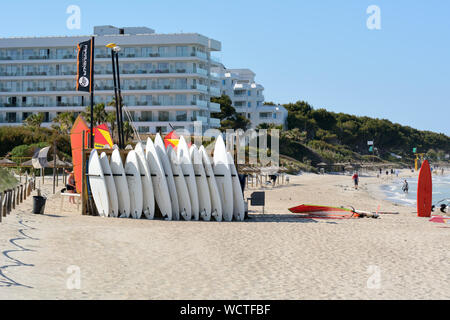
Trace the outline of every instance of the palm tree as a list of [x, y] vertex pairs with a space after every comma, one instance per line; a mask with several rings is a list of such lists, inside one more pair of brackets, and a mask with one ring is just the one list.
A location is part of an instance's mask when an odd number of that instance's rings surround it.
[[131, 125], [128, 121], [124, 121], [123, 124], [123, 130], [125, 138], [125, 142], [126, 142], [131, 138], [133, 137], [133, 129]]
[[24, 120], [24, 124], [27, 126], [34, 128], [39, 128], [44, 121], [44, 113], [40, 113], [36, 114], [33, 114], [29, 116]]
[[53, 119], [54, 125], [52, 125], [52, 128], [61, 133], [65, 133], [65, 134], [69, 133], [70, 130], [75, 120], [74, 114], [70, 112], [64, 112], [60, 113]]
[[106, 120], [109, 124], [109, 126], [111, 129], [111, 133], [113, 140], [114, 138], [115, 130], [116, 120], [116, 116], [115, 112], [108, 112], [107, 115]]
[[[104, 123], [107, 121], [107, 113], [105, 109], [105, 104], [103, 103], [99, 103], [94, 105], [94, 111], [93, 109], [94, 117], [94, 125], [96, 125]], [[91, 115], [90, 106], [88, 106], [82, 114], [88, 123], [90, 123], [91, 119]]]

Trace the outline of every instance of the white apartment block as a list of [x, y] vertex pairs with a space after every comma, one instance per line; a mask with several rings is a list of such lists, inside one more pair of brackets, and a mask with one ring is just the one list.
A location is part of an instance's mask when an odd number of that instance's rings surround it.
[[[221, 42], [196, 33], [158, 34], [146, 27], [130, 28], [118, 28], [111, 26], [94, 26], [95, 44], [95, 103], [110, 103], [114, 96], [110, 50], [104, 46], [112, 41], [121, 47], [119, 58], [122, 95], [124, 104], [128, 108], [135, 126], [140, 133], [167, 132], [171, 130], [170, 126], [192, 130], [193, 121], [201, 121], [204, 129], [221, 126], [219, 119], [211, 118], [210, 113], [220, 111], [220, 105], [209, 101], [212, 96], [220, 96], [220, 80], [210, 70], [221, 65], [210, 53], [221, 50]], [[43, 112], [45, 116], [44, 126], [50, 126], [58, 113], [65, 112], [81, 113], [91, 103], [89, 94], [75, 91], [77, 43], [91, 39], [90, 36], [78, 36], [62, 37], [53, 36], [49, 37], [19, 38], [0, 38], [0, 126], [10, 126], [21, 125], [30, 114]], [[114, 112], [113, 106], [106, 109]]]
[[282, 105], [274, 106], [264, 105], [264, 94], [263, 96], [264, 87], [255, 82], [255, 73], [248, 69], [227, 69], [222, 65], [211, 69], [214, 75], [221, 80], [219, 84], [221, 93], [229, 96], [237, 112], [243, 115], [251, 121], [251, 127], [254, 128], [260, 124], [265, 123], [286, 126], [287, 111]]

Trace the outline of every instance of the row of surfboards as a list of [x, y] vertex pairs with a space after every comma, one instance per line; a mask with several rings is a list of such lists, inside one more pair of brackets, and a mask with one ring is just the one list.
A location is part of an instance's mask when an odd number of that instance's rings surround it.
[[243, 195], [236, 168], [231, 154], [227, 151], [222, 137], [218, 136], [215, 143], [214, 154], [212, 161], [203, 145], [199, 148], [194, 144], [189, 148], [184, 138], [180, 137], [176, 151], [169, 145], [166, 150], [161, 136], [157, 134], [154, 142], [148, 137], [144, 151], [142, 143], [137, 143], [134, 150], [128, 152], [125, 163], [122, 162], [120, 151], [115, 146], [109, 160], [105, 151], [98, 155], [97, 150], [93, 149], [89, 158], [88, 175], [91, 192], [95, 205], [100, 216], [111, 217], [135, 218], [140, 219], [143, 215], [148, 219], [154, 219], [156, 204], [165, 220], [202, 220], [230, 221], [234, 220], [243, 221], [245, 214], [245, 207]]

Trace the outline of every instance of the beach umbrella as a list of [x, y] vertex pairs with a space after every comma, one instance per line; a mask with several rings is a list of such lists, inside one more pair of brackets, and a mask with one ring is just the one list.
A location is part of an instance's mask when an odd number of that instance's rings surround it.
[[11, 160], [6, 158], [0, 160], [0, 166], [5, 166], [9, 167], [12, 166], [16, 166], [17, 164]]
[[33, 166], [33, 162], [32, 159], [29, 160], [22, 163], [21, 162], [21, 166], [31, 166], [29, 167]]

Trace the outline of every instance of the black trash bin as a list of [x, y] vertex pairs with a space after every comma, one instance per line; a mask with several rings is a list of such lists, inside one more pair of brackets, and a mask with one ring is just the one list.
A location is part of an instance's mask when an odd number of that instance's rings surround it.
[[41, 196], [33, 196], [33, 209], [32, 213], [37, 214], [43, 214], [44, 212], [46, 200], [46, 198]]

